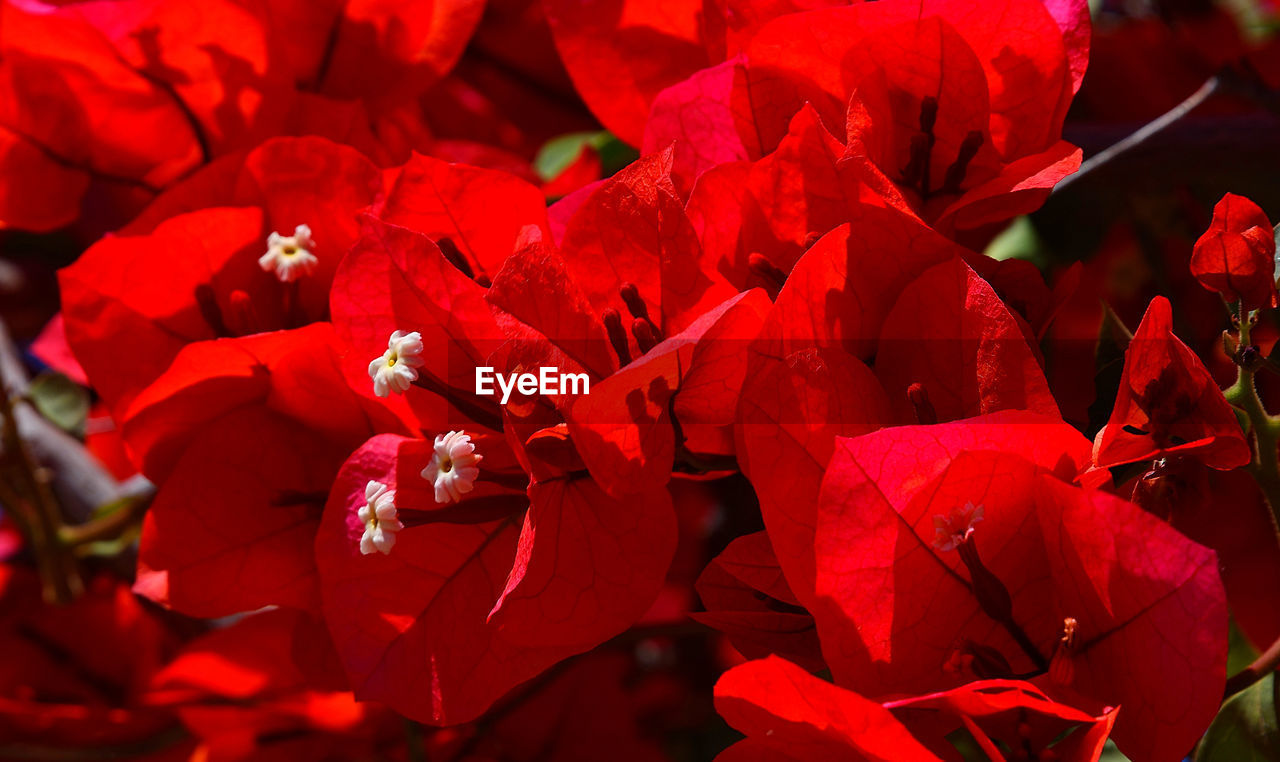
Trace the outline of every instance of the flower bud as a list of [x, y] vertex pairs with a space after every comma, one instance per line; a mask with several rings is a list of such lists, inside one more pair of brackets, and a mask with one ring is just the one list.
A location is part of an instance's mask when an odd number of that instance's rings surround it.
[[1075, 675], [1074, 654], [1078, 648], [1079, 630], [1078, 621], [1072, 617], [1066, 617], [1063, 623], [1063, 633], [1051, 659], [1049, 670], [1049, 677], [1051, 681], [1060, 686], [1070, 686], [1074, 680]]
[[1250, 310], [1273, 305], [1276, 293], [1274, 256], [1276, 249], [1273, 228], [1265, 213], [1248, 198], [1227, 193], [1216, 205], [1210, 227], [1195, 243], [1191, 261], [1191, 272], [1204, 288], [1220, 293], [1227, 301], [1242, 300], [1245, 308]]

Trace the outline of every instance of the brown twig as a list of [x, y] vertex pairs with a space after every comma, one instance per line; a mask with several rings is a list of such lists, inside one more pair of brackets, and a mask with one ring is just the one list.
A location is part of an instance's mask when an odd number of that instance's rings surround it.
[[49, 472], [35, 462], [19, 433], [13, 394], [7, 386], [0, 385], [0, 440], [3, 444], [3, 455], [0, 459], [0, 474], [11, 481], [3, 493], [5, 503], [15, 515], [20, 515], [26, 539], [36, 559], [46, 600], [61, 603], [70, 602], [83, 590], [75, 558], [60, 545], [58, 534], [62, 522], [61, 511], [49, 485]]
[[141, 519], [150, 503], [154, 490], [122, 498], [125, 504], [108, 514], [77, 525], [60, 527], [59, 539], [64, 546], [73, 547], [118, 536]]
[[[137, 521], [155, 488], [142, 477], [120, 484], [80, 442], [40, 415], [31, 405], [23, 403], [31, 383], [17, 349], [2, 320], [0, 323], [0, 466], [3, 482], [0, 498], [19, 523], [39, 567], [47, 599], [64, 603], [78, 595], [82, 587], [74, 546], [123, 532], [129, 524]], [[95, 508], [124, 500], [129, 501], [127, 506], [98, 520], [89, 520]]]
[[1145, 142], [1181, 120], [1215, 94], [1222, 86], [1221, 76], [1215, 75], [1207, 80], [1193, 93], [1171, 110], [1153, 120], [1125, 138], [1103, 150], [1083, 162], [1077, 172], [1064, 178], [1053, 188], [1052, 193], [1059, 193], [1085, 176], [1130, 151], [1141, 146]]
[[[17, 432], [36, 462], [52, 474], [51, 486], [69, 521], [77, 523], [87, 520], [98, 507], [109, 504], [129, 495], [146, 493], [146, 486], [139, 484], [122, 485], [84, 448], [83, 444], [43, 417], [29, 405], [13, 405]], [[0, 386], [16, 396], [26, 396], [30, 381], [16, 346], [11, 339], [4, 323], [0, 320]], [[0, 443], [0, 457], [4, 457], [4, 446]]]

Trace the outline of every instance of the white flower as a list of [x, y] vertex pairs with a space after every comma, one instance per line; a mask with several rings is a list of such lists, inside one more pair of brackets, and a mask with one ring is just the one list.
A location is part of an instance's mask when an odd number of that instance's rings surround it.
[[360, 553], [367, 555], [377, 551], [388, 555], [396, 542], [397, 534], [404, 526], [397, 518], [397, 510], [394, 504], [395, 491], [389, 489], [386, 484], [370, 480], [366, 487], [366, 505], [358, 509], [357, 516], [366, 526], [360, 541]]
[[953, 550], [974, 531], [974, 525], [982, 521], [984, 510], [982, 505], [975, 506], [972, 502], [967, 502], [965, 506], [952, 509], [947, 516], [935, 515], [933, 519], [935, 534], [932, 544], [937, 550], [945, 552]]
[[304, 224], [296, 226], [293, 236], [283, 236], [273, 231], [267, 239], [268, 251], [257, 260], [264, 271], [274, 272], [281, 282], [289, 283], [314, 271], [318, 263], [318, 259], [312, 252], [314, 244], [309, 226]]
[[420, 356], [425, 349], [419, 332], [394, 331], [388, 342], [388, 348], [383, 355], [370, 362], [368, 372], [373, 381], [375, 394], [380, 397], [387, 397], [391, 391], [403, 394], [419, 376], [415, 368], [423, 366], [426, 361]]
[[470, 436], [460, 431], [451, 431], [446, 434], [437, 436], [434, 442], [434, 454], [430, 463], [422, 472], [422, 477], [434, 483], [436, 502], [442, 504], [461, 500], [463, 495], [472, 491], [479, 474], [478, 464], [482, 461], [483, 457], [475, 452], [475, 446], [471, 441]]

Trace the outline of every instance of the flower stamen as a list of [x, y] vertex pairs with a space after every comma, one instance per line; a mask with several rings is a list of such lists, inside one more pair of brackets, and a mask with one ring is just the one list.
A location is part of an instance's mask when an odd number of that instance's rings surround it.
[[451, 431], [445, 434], [437, 436], [434, 442], [434, 453], [430, 462], [420, 474], [434, 485], [436, 502], [443, 504], [460, 501], [464, 495], [472, 491], [479, 474], [478, 465], [484, 458], [476, 452], [476, 447], [469, 435], [461, 431]]
[[397, 517], [397, 510], [394, 504], [395, 491], [389, 489], [387, 485], [370, 479], [366, 486], [366, 504], [358, 509], [357, 516], [366, 526], [360, 541], [360, 552], [366, 556], [378, 551], [387, 556], [396, 543], [397, 533], [405, 527]]
[[369, 363], [368, 372], [373, 382], [375, 395], [386, 398], [392, 392], [403, 394], [418, 378], [417, 368], [421, 367], [426, 363], [422, 355], [424, 348], [420, 332], [406, 332], [397, 330], [391, 334], [386, 352]]
[[971, 502], [967, 502], [963, 507], [954, 508], [945, 516], [936, 514], [933, 519], [935, 534], [932, 544], [935, 549], [946, 552], [954, 550], [973, 533], [976, 524], [983, 520], [984, 508], [981, 504], [976, 506]]
[[267, 239], [268, 251], [257, 260], [264, 271], [273, 272], [282, 283], [290, 283], [313, 272], [319, 263], [313, 252], [315, 245], [309, 225], [301, 224], [296, 227], [293, 236], [283, 236], [276, 232], [272, 232]]

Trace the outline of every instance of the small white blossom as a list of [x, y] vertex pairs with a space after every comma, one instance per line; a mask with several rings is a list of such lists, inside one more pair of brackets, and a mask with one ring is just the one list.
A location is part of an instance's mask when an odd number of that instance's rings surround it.
[[380, 397], [387, 397], [391, 391], [403, 394], [418, 377], [417, 368], [423, 366], [426, 361], [421, 357], [424, 347], [420, 333], [397, 331], [393, 332], [388, 342], [388, 347], [384, 354], [370, 362], [368, 371], [374, 385], [374, 393]]
[[318, 263], [318, 259], [312, 252], [315, 246], [310, 227], [304, 224], [296, 226], [293, 236], [283, 236], [273, 231], [267, 239], [268, 251], [260, 257], [259, 264], [265, 272], [274, 272], [281, 282], [289, 283], [314, 271]]
[[423, 477], [434, 484], [436, 502], [442, 504], [459, 501], [464, 494], [471, 492], [479, 475], [478, 465], [484, 458], [475, 452], [475, 446], [468, 435], [460, 431], [451, 431], [446, 434], [437, 436], [434, 442], [434, 454], [429, 464], [422, 472]]
[[935, 536], [932, 543], [933, 547], [944, 552], [953, 550], [974, 531], [974, 525], [982, 521], [984, 510], [982, 505], [975, 506], [972, 502], [967, 502], [965, 506], [952, 509], [947, 516], [935, 515], [933, 519], [935, 530]]
[[397, 519], [397, 510], [394, 504], [395, 491], [389, 489], [386, 484], [370, 480], [366, 487], [366, 505], [358, 509], [357, 516], [366, 526], [360, 541], [361, 553], [367, 555], [376, 551], [388, 555], [396, 543], [397, 533], [403, 528], [403, 524]]

